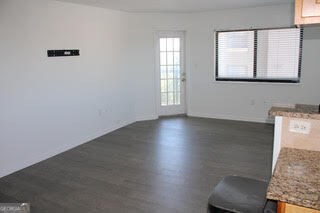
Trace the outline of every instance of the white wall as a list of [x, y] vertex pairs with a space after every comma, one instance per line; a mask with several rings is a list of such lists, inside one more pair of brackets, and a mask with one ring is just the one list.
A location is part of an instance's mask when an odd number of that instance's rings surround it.
[[[0, 0], [0, 7], [0, 150], [0, 177], [35, 163], [106, 133], [114, 129], [134, 121], [133, 101], [131, 91], [132, 85], [131, 72], [127, 67], [126, 61], [128, 56], [128, 16], [124, 13], [91, 7], [45, 0]], [[47, 58], [46, 49], [63, 49], [65, 48], [79, 48], [81, 56], [73, 57]]]
[[131, 68], [137, 77], [136, 92], [136, 103], [135, 110], [137, 118], [151, 118], [156, 117], [154, 93], [154, 59], [153, 32], [157, 29], [185, 29], [187, 36], [187, 80], [188, 114], [194, 116], [254, 121], [263, 122], [270, 122], [267, 111], [273, 103], [298, 103], [319, 104], [320, 98], [319, 85], [320, 74], [319, 70], [320, 62], [317, 58], [320, 48], [320, 32], [309, 28], [305, 29], [305, 37], [303, 53], [302, 76], [302, 83], [298, 85], [291, 85], [264, 83], [226, 83], [214, 82], [214, 42], [213, 33], [214, 29], [235, 29], [291, 26], [293, 21], [293, 10], [292, 5], [262, 7], [189, 14], [130, 14], [130, 30], [132, 59]]

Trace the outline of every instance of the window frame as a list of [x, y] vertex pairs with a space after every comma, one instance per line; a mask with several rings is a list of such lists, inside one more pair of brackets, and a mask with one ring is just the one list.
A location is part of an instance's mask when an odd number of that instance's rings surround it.
[[[303, 37], [303, 33], [304, 31], [302, 27], [283, 27], [279, 28], [267, 28], [249, 29], [227, 30], [223, 30], [215, 31], [215, 81], [222, 82], [259, 82], [280, 83], [300, 83], [301, 81], [301, 69], [302, 59]], [[279, 29], [300, 29], [299, 53], [298, 70], [298, 78], [296, 79], [280, 79], [282, 78], [275, 79], [271, 79], [273, 78], [268, 79], [256, 78], [257, 74], [257, 48], [258, 50], [257, 43], [258, 42], [257, 35], [259, 30], [276, 30]], [[247, 31], [253, 31], [254, 33], [254, 38], [253, 43], [254, 41], [253, 74], [253, 78], [237, 78], [239, 77], [229, 78], [219, 77], [219, 65], [218, 67], [219, 61], [219, 33], [234, 32], [245, 32]]]

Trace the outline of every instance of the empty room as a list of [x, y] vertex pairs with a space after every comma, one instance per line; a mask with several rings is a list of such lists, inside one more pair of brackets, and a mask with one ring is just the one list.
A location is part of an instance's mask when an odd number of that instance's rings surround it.
[[0, 213], [214, 213], [320, 213], [320, 82], [320, 0], [60, 0], [0, 0]]

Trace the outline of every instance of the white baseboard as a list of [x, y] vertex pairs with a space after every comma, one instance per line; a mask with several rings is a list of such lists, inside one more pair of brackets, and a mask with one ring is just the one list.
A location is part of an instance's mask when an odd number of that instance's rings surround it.
[[[250, 117], [239, 116], [227, 115], [219, 115], [215, 114], [215, 115], [203, 113], [195, 112], [188, 111], [187, 114], [188, 116], [197, 117], [209, 118], [216, 119], [232, 120], [243, 121], [251, 122], [266, 123], [274, 123], [274, 119], [272, 118], [266, 117], [268, 118], [262, 117], [264, 118]], [[160, 117], [154, 114], [150, 114], [152, 115], [144, 115], [136, 117], [136, 120], [134, 121], [139, 121], [154, 120], [159, 118]]]
[[195, 112], [191, 112], [189, 111], [187, 115], [189, 116], [196, 117], [210, 118], [217, 119], [231, 120], [244, 121], [252, 122], [265, 123], [274, 123], [274, 120], [269, 118], [263, 118], [249, 117], [239, 116], [227, 115], [223, 115], [213, 114], [215, 115], [210, 114]]
[[152, 115], [147, 115], [137, 116], [135, 120], [136, 121], [142, 121], [151, 120], [155, 120], [159, 118], [159, 116], [154, 114], [150, 114]]

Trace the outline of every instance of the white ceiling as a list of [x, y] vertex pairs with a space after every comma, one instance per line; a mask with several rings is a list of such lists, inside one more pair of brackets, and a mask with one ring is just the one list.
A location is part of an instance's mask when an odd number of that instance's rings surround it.
[[125, 11], [130, 12], [196, 12], [214, 10], [229, 9], [233, 9], [247, 7], [265, 6], [283, 4], [290, 3], [294, 0], [58, 0], [63, 1], [94, 6], [112, 9]]

